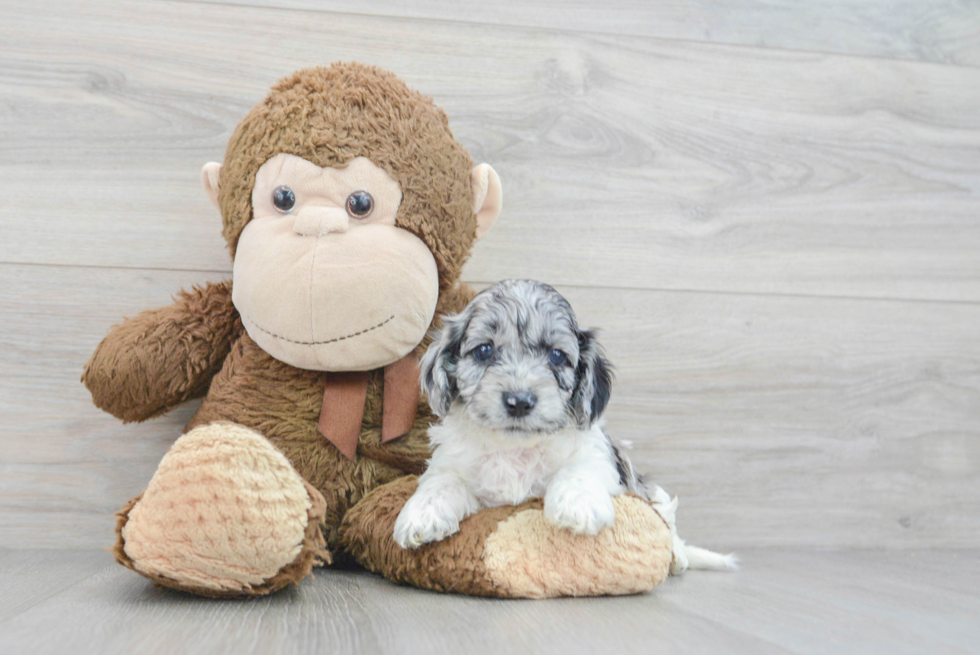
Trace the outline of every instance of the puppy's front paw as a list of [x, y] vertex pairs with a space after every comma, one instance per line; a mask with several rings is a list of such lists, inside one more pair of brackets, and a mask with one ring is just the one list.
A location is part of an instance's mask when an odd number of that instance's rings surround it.
[[615, 518], [615, 511], [611, 496], [603, 490], [592, 493], [566, 487], [550, 489], [545, 497], [544, 510], [545, 518], [554, 525], [571, 530], [575, 534], [595, 535], [603, 529], [613, 525]]
[[411, 498], [400, 513], [395, 523], [394, 530], [394, 539], [398, 545], [405, 549], [414, 549], [424, 544], [439, 541], [459, 531], [459, 524], [457, 520], [440, 508], [437, 502], [413, 503]]

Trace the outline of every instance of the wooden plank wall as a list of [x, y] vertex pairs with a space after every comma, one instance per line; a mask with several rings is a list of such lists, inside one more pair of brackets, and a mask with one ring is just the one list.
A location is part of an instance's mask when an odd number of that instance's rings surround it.
[[558, 285], [587, 324], [598, 326], [619, 374], [607, 422], [611, 433], [632, 443], [635, 463], [681, 499], [681, 529], [689, 540], [716, 547], [901, 548], [973, 546], [980, 537], [980, 67], [980, 4], [959, 2], [847, 1], [809, 4], [740, 0], [651, 3], [628, 0], [523, 3], [510, 0], [457, 9], [433, 1], [340, 3], [287, 0], [221, 3], [113, 1], [88, 3], [0, 2], [0, 547], [83, 548], [110, 543], [114, 509], [141, 490], [193, 407], [144, 425], [123, 426], [95, 409], [78, 381], [83, 363], [113, 322], [168, 300], [179, 287], [226, 277], [231, 269], [215, 213], [198, 186], [201, 164], [220, 159], [232, 128], [275, 80], [298, 67], [355, 59], [389, 68], [447, 108], [455, 134], [479, 161], [491, 162], [505, 183], [505, 212], [490, 235], [477, 246], [464, 277], [480, 285], [507, 277], [533, 277]]

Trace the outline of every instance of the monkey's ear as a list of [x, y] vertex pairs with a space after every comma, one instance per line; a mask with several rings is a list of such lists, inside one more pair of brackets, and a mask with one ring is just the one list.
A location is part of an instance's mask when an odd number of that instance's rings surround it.
[[471, 183], [474, 200], [474, 211], [477, 216], [477, 224], [476, 237], [478, 241], [488, 232], [501, 211], [502, 207], [502, 189], [499, 176], [489, 164], [483, 163], [474, 167], [471, 172]]
[[218, 200], [219, 182], [222, 165], [216, 162], [210, 162], [205, 164], [202, 170], [202, 183], [205, 191], [213, 204], [220, 212], [220, 208]]

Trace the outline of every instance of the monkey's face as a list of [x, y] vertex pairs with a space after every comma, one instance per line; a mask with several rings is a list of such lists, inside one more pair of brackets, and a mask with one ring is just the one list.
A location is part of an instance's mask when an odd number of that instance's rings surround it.
[[391, 72], [356, 63], [339, 63], [295, 72], [274, 85], [269, 95], [249, 112], [231, 135], [223, 164], [209, 162], [202, 172], [204, 188], [222, 215], [223, 231], [234, 260], [233, 300], [249, 336], [271, 356], [299, 368], [328, 371], [369, 370], [392, 364], [420, 344], [431, 324], [441, 290], [453, 289], [473, 242], [487, 232], [500, 212], [502, 199], [500, 179], [488, 164], [476, 165], [451, 133], [445, 113], [428, 98], [410, 89]]
[[259, 168], [252, 194], [253, 217], [241, 233], [234, 262], [233, 300], [249, 336], [271, 356], [299, 368], [328, 371], [371, 370], [399, 360], [421, 342], [432, 320], [438, 298], [439, 282], [436, 262], [428, 247], [417, 237], [394, 223], [403, 196], [398, 183], [366, 157], [358, 157], [342, 168], [321, 167], [292, 154], [278, 154]]

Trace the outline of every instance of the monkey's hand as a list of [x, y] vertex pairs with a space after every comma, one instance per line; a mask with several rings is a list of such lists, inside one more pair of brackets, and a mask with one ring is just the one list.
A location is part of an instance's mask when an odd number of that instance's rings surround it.
[[84, 370], [82, 380], [92, 394], [95, 405], [125, 422], [141, 421], [163, 413], [184, 402], [203, 395], [228, 354], [232, 343], [241, 335], [243, 328], [231, 299], [231, 282], [227, 281], [180, 292], [172, 305], [143, 312], [114, 327], [99, 345]]

